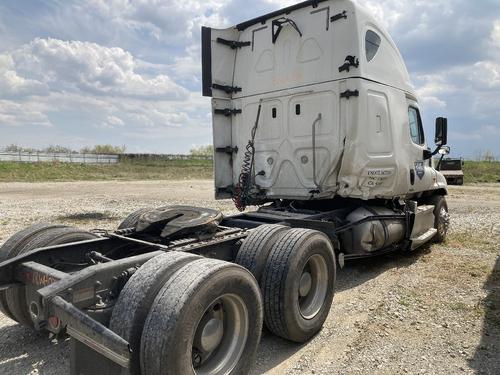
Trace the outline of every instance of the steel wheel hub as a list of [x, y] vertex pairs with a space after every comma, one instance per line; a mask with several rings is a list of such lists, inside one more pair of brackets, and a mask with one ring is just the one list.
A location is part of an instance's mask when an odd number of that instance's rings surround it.
[[312, 278], [310, 273], [308, 272], [304, 272], [301, 277], [299, 287], [299, 293], [300, 297], [304, 297], [307, 296], [311, 289], [312, 285]]
[[223, 324], [222, 320], [215, 318], [209, 320], [202, 329], [200, 341], [200, 345], [203, 351], [210, 352], [214, 350], [220, 343], [222, 339], [223, 335]]
[[328, 270], [326, 261], [323, 256], [316, 254], [310, 257], [304, 266], [299, 283], [298, 294], [298, 306], [301, 314], [304, 319], [313, 319], [320, 311], [325, 301], [328, 289]]
[[248, 338], [249, 320], [248, 311], [246, 305], [240, 297], [234, 294], [225, 294], [212, 303], [205, 311], [197, 326], [193, 340], [192, 355], [192, 364], [195, 375], [210, 375], [229, 374], [234, 368], [242, 355]]

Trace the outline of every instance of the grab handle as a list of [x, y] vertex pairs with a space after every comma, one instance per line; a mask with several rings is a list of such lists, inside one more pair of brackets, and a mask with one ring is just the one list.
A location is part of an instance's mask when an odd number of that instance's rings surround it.
[[312, 141], [313, 171], [313, 181], [319, 191], [320, 189], [320, 184], [317, 182], [316, 177], [316, 124], [320, 121], [322, 117], [322, 113], [319, 113], [317, 117], [314, 121], [312, 125]]

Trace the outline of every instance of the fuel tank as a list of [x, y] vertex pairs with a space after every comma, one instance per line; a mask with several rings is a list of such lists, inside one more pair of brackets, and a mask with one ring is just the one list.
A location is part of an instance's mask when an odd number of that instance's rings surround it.
[[[404, 223], [400, 220], [372, 220], [356, 225], [350, 230], [344, 233], [341, 237], [341, 248], [343, 252], [351, 254], [360, 254], [373, 252], [384, 248], [401, 241], [404, 237], [405, 232]], [[353, 223], [370, 216], [379, 215], [393, 215], [395, 212], [385, 207], [371, 206], [365, 206], [356, 209], [345, 218], [349, 223]]]

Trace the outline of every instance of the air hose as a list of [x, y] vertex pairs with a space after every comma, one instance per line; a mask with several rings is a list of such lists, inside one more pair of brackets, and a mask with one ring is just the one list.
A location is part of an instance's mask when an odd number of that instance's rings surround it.
[[252, 172], [254, 165], [255, 148], [254, 143], [261, 110], [261, 103], [259, 103], [257, 114], [254, 126], [251, 131], [251, 137], [246, 146], [239, 178], [233, 194], [233, 201], [236, 207], [240, 212], [245, 210], [249, 200], [252, 183]]

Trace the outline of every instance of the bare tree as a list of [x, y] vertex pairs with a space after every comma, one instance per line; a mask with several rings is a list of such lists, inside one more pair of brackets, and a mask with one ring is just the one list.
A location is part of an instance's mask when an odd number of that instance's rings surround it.
[[483, 160], [488, 162], [492, 162], [496, 160], [495, 159], [493, 152], [490, 150], [486, 150], [483, 156]]
[[212, 156], [213, 154], [213, 146], [211, 145], [204, 145], [202, 146], [196, 147], [190, 150], [190, 154], [193, 156]]

